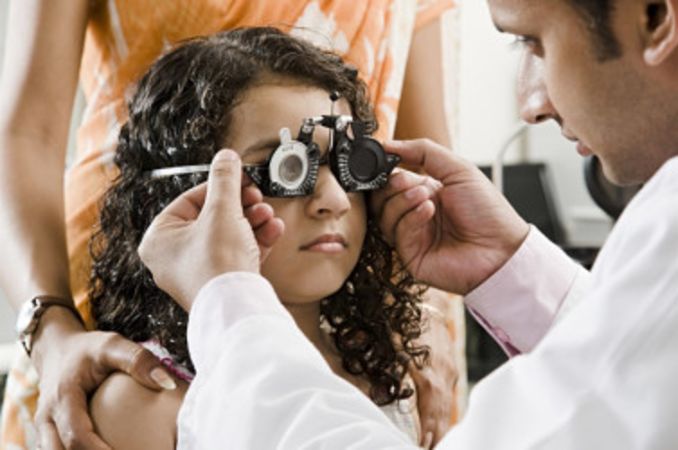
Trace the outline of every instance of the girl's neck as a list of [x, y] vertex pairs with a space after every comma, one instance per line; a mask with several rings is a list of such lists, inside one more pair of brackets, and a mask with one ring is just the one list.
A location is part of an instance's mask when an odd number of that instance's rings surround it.
[[292, 316], [298, 326], [302, 332], [321, 353], [325, 354], [331, 349], [326, 334], [322, 329], [320, 325], [320, 301], [300, 304], [292, 304], [286, 303], [285, 306]]

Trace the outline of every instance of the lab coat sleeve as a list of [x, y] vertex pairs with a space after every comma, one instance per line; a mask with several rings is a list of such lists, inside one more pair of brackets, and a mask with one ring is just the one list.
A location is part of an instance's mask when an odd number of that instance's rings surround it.
[[178, 449], [191, 449], [282, 450], [315, 449], [335, 450], [414, 449], [409, 439], [361, 392], [344, 380], [333, 375], [323, 358], [298, 329], [292, 318], [279, 302], [270, 284], [263, 277], [246, 273], [233, 273], [218, 276], [202, 288], [191, 311], [188, 329], [189, 348], [197, 374], [189, 389], [179, 414], [178, 425]]
[[465, 297], [465, 303], [469, 311], [510, 356], [531, 351], [556, 321], [566, 315], [584, 296], [589, 284], [590, 273], [573, 261], [558, 247], [549, 240], [535, 227], [531, 226], [527, 238], [511, 259], [491, 277]]

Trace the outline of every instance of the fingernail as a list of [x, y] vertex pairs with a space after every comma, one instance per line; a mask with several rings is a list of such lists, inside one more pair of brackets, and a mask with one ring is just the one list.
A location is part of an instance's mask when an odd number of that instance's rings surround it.
[[410, 200], [418, 196], [422, 191], [421, 187], [420, 186], [416, 186], [416, 187], [410, 189], [405, 192], [405, 198], [409, 199]]
[[150, 378], [161, 387], [166, 390], [172, 390], [176, 389], [176, 384], [173, 379], [169, 376], [165, 370], [159, 367], [155, 367], [150, 373]]
[[430, 201], [431, 200], [426, 200], [420, 204], [415, 208], [415, 212], [419, 214], [423, 214], [424, 212], [428, 207], [429, 206], [427, 206]]
[[433, 433], [431, 432], [427, 432], [425, 436], [423, 448], [428, 449], [430, 449], [432, 445], [433, 441]]
[[215, 160], [217, 160], [234, 161], [238, 159], [238, 157], [237, 153], [232, 150], [228, 149], [223, 149], [225, 150], [222, 150], [216, 155]]

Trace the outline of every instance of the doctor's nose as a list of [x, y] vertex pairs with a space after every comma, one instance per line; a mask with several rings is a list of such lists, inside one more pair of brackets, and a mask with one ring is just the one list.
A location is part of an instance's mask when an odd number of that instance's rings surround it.
[[551, 101], [544, 80], [544, 74], [543, 61], [527, 53], [526, 53], [521, 60], [518, 78], [517, 93], [520, 116], [526, 122], [530, 124], [537, 124], [550, 119], [556, 120], [560, 124], [560, 118]]
[[341, 217], [352, 207], [348, 195], [341, 186], [326, 164], [320, 167], [314, 192], [311, 197], [307, 205], [309, 215], [317, 218], [336, 217]]

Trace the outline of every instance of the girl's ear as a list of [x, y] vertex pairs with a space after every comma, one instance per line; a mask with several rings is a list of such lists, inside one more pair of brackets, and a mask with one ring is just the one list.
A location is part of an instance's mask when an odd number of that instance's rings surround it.
[[644, 49], [643, 56], [646, 63], [651, 66], [658, 66], [664, 62], [677, 51], [678, 45], [678, 0], [649, 0], [645, 2], [644, 16], [642, 23], [642, 31], [644, 38]]

